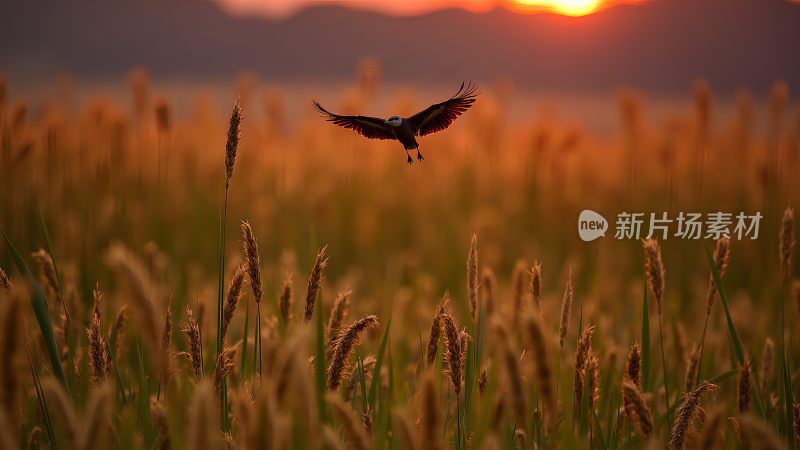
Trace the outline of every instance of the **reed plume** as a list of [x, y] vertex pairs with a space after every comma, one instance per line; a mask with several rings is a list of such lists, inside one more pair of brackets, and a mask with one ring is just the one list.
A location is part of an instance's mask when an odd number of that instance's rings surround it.
[[537, 261], [533, 265], [530, 272], [530, 289], [534, 305], [536, 306], [538, 312], [541, 313], [542, 280], [541, 263]]
[[338, 293], [331, 310], [327, 327], [326, 334], [328, 337], [328, 342], [326, 348], [326, 357], [329, 361], [333, 355], [337, 339], [339, 335], [342, 323], [348, 318], [350, 299], [352, 292], [350, 289], [346, 289]]
[[233, 359], [237, 350], [236, 346], [231, 347], [227, 346], [220, 352], [216, 360], [214, 376], [214, 386], [218, 395], [220, 394], [223, 382], [234, 367]]
[[641, 354], [638, 342], [634, 342], [631, 347], [626, 360], [624, 376], [634, 383], [637, 387], [641, 387]]
[[263, 294], [259, 248], [250, 223], [246, 221], [242, 221], [241, 225], [241, 229], [243, 241], [243, 253], [245, 257], [245, 264], [253, 296], [258, 305], [261, 301]]
[[483, 295], [482, 300], [482, 305], [484, 306], [487, 317], [491, 317], [493, 315], [495, 308], [497, 283], [496, 276], [490, 267], [484, 267], [482, 273], [481, 281], [480, 285], [482, 288]]
[[328, 263], [328, 258], [326, 257], [327, 245], [324, 245], [319, 251], [316, 256], [314, 265], [308, 281], [307, 291], [304, 314], [305, 321], [309, 321], [312, 319], [317, 296], [319, 292], [322, 280], [324, 279], [324, 271]]
[[653, 434], [653, 418], [644, 396], [637, 385], [629, 379], [623, 379], [621, 385], [621, 391], [623, 402], [623, 409], [628, 418], [642, 436], [644, 440], [648, 440]]
[[560, 348], [563, 350], [565, 340], [568, 333], [569, 325], [574, 297], [572, 278], [572, 269], [570, 268], [567, 282], [565, 288], [562, 300], [560, 321], [559, 326], [559, 340]]
[[90, 377], [92, 384], [97, 385], [102, 383], [106, 378], [110, 371], [110, 356], [107, 343], [100, 329], [101, 325], [100, 320], [101, 313], [100, 312], [103, 293], [97, 288], [94, 292], [94, 304], [93, 313], [90, 321], [90, 325], [86, 330], [88, 342]]
[[288, 324], [292, 317], [292, 308], [294, 300], [293, 287], [293, 279], [291, 273], [287, 273], [284, 279], [279, 300], [279, 308], [284, 324]]
[[750, 361], [747, 358], [739, 371], [737, 386], [737, 413], [742, 414], [748, 411], [750, 406], [751, 396], [752, 373]]
[[553, 387], [553, 375], [548, 357], [547, 343], [545, 338], [540, 319], [529, 314], [526, 324], [528, 340], [532, 354], [534, 355], [535, 368], [534, 379], [536, 383], [545, 408], [544, 412], [546, 423], [551, 423], [557, 417], [557, 402], [554, 388]]
[[595, 326], [590, 326], [583, 331], [578, 341], [576, 349], [575, 358], [574, 385], [574, 403], [575, 407], [574, 411], [578, 417], [580, 417], [582, 405], [583, 391], [586, 366], [591, 349], [591, 342], [593, 334], [595, 330]]
[[445, 293], [444, 297], [440, 302], [432, 322], [426, 353], [428, 365], [433, 365], [435, 362], [438, 355], [438, 348], [441, 331], [441, 318], [445, 313], [445, 306], [449, 300], [449, 294]]
[[794, 216], [792, 207], [787, 207], [784, 212], [781, 224], [779, 242], [779, 258], [784, 282], [787, 283], [791, 280], [792, 274], [792, 255], [796, 242], [794, 228]]
[[444, 354], [444, 361], [446, 365], [445, 373], [449, 378], [453, 387], [457, 398], [461, 394], [463, 375], [461, 360], [461, 342], [454, 318], [449, 313], [443, 313], [439, 321], [443, 338]]
[[240, 101], [240, 99], [237, 99], [234, 105], [230, 119], [227, 136], [226, 146], [225, 161], [226, 176], [225, 185], [226, 192], [228, 190], [233, 173], [234, 166], [241, 137], [241, 129], [242, 111]]
[[186, 336], [189, 344], [189, 352], [182, 353], [191, 363], [195, 379], [199, 381], [202, 377], [202, 345], [199, 324], [194, 320], [191, 308], [187, 305], [186, 312], [186, 319], [183, 325], [182, 330]]
[[467, 260], [467, 288], [471, 318], [473, 323], [477, 321], [478, 307], [479, 283], [478, 276], [478, 261], [477, 238], [477, 234], [473, 232], [471, 239], [469, 252]]
[[237, 267], [231, 280], [227, 291], [224, 309], [222, 325], [222, 339], [224, 340], [227, 334], [228, 329], [232, 320], [242, 295], [242, 289], [246, 281], [246, 277], [247, 271], [246, 264]]
[[695, 420], [700, 412], [700, 405], [703, 395], [711, 391], [715, 390], [718, 386], [702, 380], [695, 389], [684, 394], [681, 402], [677, 410], [677, 415], [672, 428], [669, 446], [669, 450], [683, 450], [686, 446], [687, 434]]
[[357, 345], [361, 334], [368, 329], [380, 325], [376, 315], [368, 315], [356, 321], [345, 330], [340, 333], [336, 341], [335, 347], [331, 361], [327, 371], [327, 388], [333, 391], [339, 387], [349, 368], [349, 359], [355, 346]]

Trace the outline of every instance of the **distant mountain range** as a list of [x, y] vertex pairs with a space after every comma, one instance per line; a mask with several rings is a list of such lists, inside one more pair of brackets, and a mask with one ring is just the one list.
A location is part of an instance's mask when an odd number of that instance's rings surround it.
[[742, 86], [764, 91], [776, 78], [785, 79], [797, 89], [800, 82], [800, 4], [779, 0], [652, 0], [634, 5], [618, 5], [588, 16], [576, 18], [547, 14], [522, 15], [502, 8], [480, 14], [451, 9], [410, 17], [399, 17], [338, 6], [313, 6], [285, 19], [231, 16], [209, 0], [78, 0], [5, 2], [0, 13], [0, 70], [16, 77], [52, 80], [56, 73], [67, 70], [82, 78], [105, 79], [123, 76], [134, 66], [145, 66], [156, 76], [200, 81], [234, 76], [243, 70], [251, 70], [267, 81], [352, 80], [357, 63], [368, 56], [381, 62], [384, 80], [427, 83], [454, 82], [464, 79], [487, 80], [506, 78], [521, 86], [548, 89], [610, 89], [625, 85], [663, 92], [685, 92], [694, 78], [705, 77], [717, 91], [732, 91]]

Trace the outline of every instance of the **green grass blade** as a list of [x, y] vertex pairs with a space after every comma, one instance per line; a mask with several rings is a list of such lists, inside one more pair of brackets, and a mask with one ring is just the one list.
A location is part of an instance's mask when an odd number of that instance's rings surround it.
[[41, 286], [33, 275], [21, 256], [8, 237], [1, 226], [0, 231], [14, 259], [18, 269], [27, 279], [33, 290], [31, 301], [37, 321], [43, 337], [53, 372], [69, 393], [69, 386], [65, 374], [61, 365], [58, 349], [55, 340], [55, 336], [46, 298]]
[[744, 364], [745, 354], [741, 340], [733, 322], [730, 310], [728, 298], [711, 252], [705, 240], [704, 239], [703, 245], [711, 271], [713, 279], [722, 302], [726, 316], [728, 330], [732, 340], [737, 360], [740, 365]]
[[378, 387], [380, 383], [380, 373], [381, 367], [387, 346], [389, 333], [391, 327], [392, 317], [390, 314], [380, 345], [376, 359], [376, 363], [373, 371], [373, 375], [370, 386], [369, 397], [369, 405], [373, 408], [375, 407], [375, 403]]

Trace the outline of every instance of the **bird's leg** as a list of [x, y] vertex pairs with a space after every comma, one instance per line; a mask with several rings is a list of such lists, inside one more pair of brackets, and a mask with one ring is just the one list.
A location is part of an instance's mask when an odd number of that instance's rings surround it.
[[413, 165], [414, 161], [413, 160], [410, 156], [408, 149], [405, 149], [407, 153], [407, 161], [409, 165]]
[[421, 154], [421, 153], [418, 146], [416, 149], [417, 151], [417, 159], [420, 161], [424, 160], [424, 158]]

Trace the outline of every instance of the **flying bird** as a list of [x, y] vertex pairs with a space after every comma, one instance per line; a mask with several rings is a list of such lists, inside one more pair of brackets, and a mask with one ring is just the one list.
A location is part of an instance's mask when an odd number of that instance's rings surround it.
[[478, 94], [477, 87], [471, 83], [467, 85], [463, 83], [456, 94], [449, 99], [432, 105], [420, 112], [409, 117], [391, 116], [386, 120], [367, 116], [350, 116], [333, 114], [325, 109], [317, 102], [313, 100], [313, 106], [328, 121], [336, 125], [352, 130], [369, 139], [398, 140], [403, 146], [407, 153], [407, 161], [409, 165], [414, 163], [408, 151], [416, 149], [418, 161], [424, 159], [419, 150], [419, 145], [416, 139], [446, 129], [457, 118], [473, 105]]

